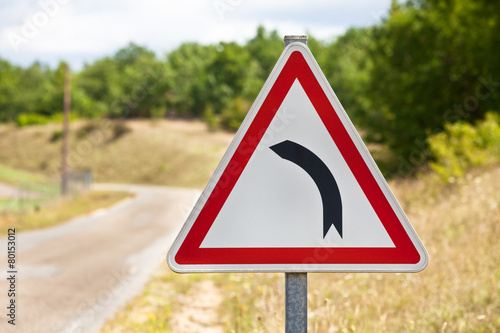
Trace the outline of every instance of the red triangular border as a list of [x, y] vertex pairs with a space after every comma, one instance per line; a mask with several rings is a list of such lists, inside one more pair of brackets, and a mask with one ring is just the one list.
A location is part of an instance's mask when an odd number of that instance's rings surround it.
[[[285, 264], [417, 264], [421, 258], [413, 243], [348, 133], [327, 96], [301, 52], [295, 50], [289, 57], [265, 99], [206, 202], [196, 219], [175, 256], [175, 262], [179, 265], [246, 265]], [[202, 242], [231, 192], [293, 83], [297, 78], [359, 184], [396, 247], [388, 248], [373, 248], [369, 247], [351, 248], [206, 248], [199, 248]]]

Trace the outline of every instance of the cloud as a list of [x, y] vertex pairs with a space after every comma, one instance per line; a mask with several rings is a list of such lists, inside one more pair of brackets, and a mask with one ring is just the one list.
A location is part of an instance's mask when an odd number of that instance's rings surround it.
[[[278, 1], [260, 0], [196, 0], [180, 1], [146, 0], [139, 1], [127, 0], [89, 0], [85, 1], [65, 0], [26, 0], [3, 3], [0, 12], [0, 56], [22, 65], [27, 65], [36, 60], [48, 63], [54, 67], [60, 59], [68, 59], [74, 68], [81, 68], [84, 62], [111, 54], [131, 41], [152, 49], [160, 55], [175, 48], [184, 41], [192, 41], [204, 43], [214, 43], [222, 40], [244, 42], [254, 36], [256, 28], [260, 23], [268, 29], [276, 29], [281, 35], [311, 32], [316, 37], [324, 39], [343, 33], [349, 26], [374, 24], [376, 14], [389, 7], [389, 0], [370, 1], [366, 0], [309, 1], [299, 0]], [[12, 41], [14, 34], [25, 39], [15, 47]], [[36, 28], [36, 33], [26, 37], [27, 28], [30, 24]]]

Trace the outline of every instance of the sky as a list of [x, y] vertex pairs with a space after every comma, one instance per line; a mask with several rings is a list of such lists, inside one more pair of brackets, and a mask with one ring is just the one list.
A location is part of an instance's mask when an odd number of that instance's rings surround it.
[[378, 23], [388, 10], [391, 0], [322, 0], [316, 1], [294, 0], [187, 0], [181, 1], [155, 0], [0, 0], [0, 57], [25, 68], [37, 60], [54, 68], [62, 60], [68, 61], [73, 70], [81, 70], [85, 64], [114, 53], [131, 42], [144, 46], [154, 51], [160, 57], [176, 48], [183, 42], [216, 43], [222, 41], [234, 41], [243, 43], [255, 36], [256, 29], [260, 24], [269, 30], [277, 30], [280, 35], [309, 33], [322, 40], [331, 40], [351, 27], [369, 26]]

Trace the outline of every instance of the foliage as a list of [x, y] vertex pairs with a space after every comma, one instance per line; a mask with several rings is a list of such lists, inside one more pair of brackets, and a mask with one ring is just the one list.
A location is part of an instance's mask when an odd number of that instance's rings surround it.
[[184, 43], [177, 49], [167, 55], [166, 64], [166, 70], [170, 75], [171, 82], [175, 82], [167, 92], [168, 96], [167, 106], [175, 112], [181, 114], [189, 114], [198, 115], [202, 114], [205, 108], [207, 90], [205, 86], [208, 80], [206, 72], [206, 68], [211, 61], [215, 53], [215, 46], [203, 46], [196, 43]]
[[235, 131], [239, 128], [241, 124], [245, 117], [245, 116], [251, 105], [251, 103], [246, 101], [241, 98], [234, 98], [229, 104], [227, 108], [222, 111], [220, 119], [220, 124], [223, 128]]
[[213, 131], [219, 129], [220, 125], [220, 121], [218, 117], [216, 116], [212, 107], [208, 106], [205, 110], [203, 114], [203, 117], [208, 126], [209, 130]]
[[[117, 117], [123, 118], [128, 117], [152, 117], [151, 111], [159, 107], [165, 108], [165, 96], [164, 92], [168, 83], [165, 77], [164, 64], [158, 60], [153, 52], [131, 42], [127, 47], [121, 49], [112, 57], [108, 57], [97, 61], [91, 65], [87, 65], [77, 77], [78, 88], [82, 90], [81, 99], [82, 108], [90, 115]], [[94, 112], [88, 110], [93, 108]]]
[[496, 114], [491, 112], [486, 114], [485, 120], [477, 122], [476, 127], [470, 124], [462, 121], [454, 123], [447, 123], [443, 132], [432, 135], [428, 138], [429, 148], [435, 157], [435, 161], [430, 164], [431, 168], [445, 181], [449, 181], [463, 176], [466, 171], [474, 166], [494, 164], [500, 162], [500, 117]]
[[500, 101], [500, 96], [494, 92], [498, 79], [493, 73], [498, 73], [500, 68], [500, 58], [493, 45], [497, 45], [499, 41], [500, 18], [500, 5], [496, 2], [466, 0], [462, 1], [427, 0], [416, 0], [401, 4], [394, 0], [389, 15], [380, 25], [373, 27], [373, 35], [370, 42], [368, 55], [372, 64], [369, 69], [366, 95], [372, 107], [365, 109], [364, 124], [374, 139], [387, 144], [397, 155], [406, 156], [414, 149], [417, 141], [425, 139], [428, 132], [442, 128], [442, 124], [447, 121], [465, 120], [470, 122], [482, 118], [487, 110], [497, 108]]
[[[50, 115], [46, 115], [35, 113], [21, 113], [16, 116], [16, 126], [21, 127], [32, 125], [42, 125], [50, 123], [59, 122], [59, 123], [63, 121], [63, 112], [57, 112]], [[74, 113], [70, 113], [69, 117], [72, 121], [78, 118]]]
[[[344, 35], [340, 37], [333, 43], [325, 47], [316, 47], [317, 51], [314, 54], [323, 70], [333, 89], [340, 99], [348, 114], [355, 123], [360, 123], [364, 124], [363, 120], [371, 110], [365, 93], [369, 78], [368, 72], [371, 67], [371, 62], [367, 50], [372, 41], [372, 28], [350, 28]], [[310, 46], [311, 50], [313, 50], [313, 45]]]
[[16, 124], [20, 127], [22, 127], [32, 125], [39, 125], [46, 124], [50, 122], [50, 118], [46, 116], [39, 114], [35, 113], [29, 114], [22, 113], [16, 116]]
[[[356, 126], [363, 129], [364, 136], [370, 141], [388, 147], [391, 151], [392, 169], [398, 169], [397, 161], [409, 161], [415, 149], [426, 150], [422, 145], [429, 134], [441, 131], [445, 123], [460, 121], [472, 123], [484, 117], [486, 111], [500, 109], [500, 79], [496, 75], [500, 70], [500, 60], [496, 46], [500, 44], [500, 4], [496, 2], [465, 0], [409, 0], [405, 2], [393, 1], [389, 12], [381, 22], [369, 27], [350, 28], [342, 35], [323, 42], [309, 33], [308, 45], [328, 80]], [[85, 65], [79, 73], [72, 73], [72, 113], [81, 118], [160, 118], [166, 116], [196, 117], [204, 119], [211, 128], [236, 129], [248, 110], [244, 110], [256, 97], [283, 50], [283, 41], [276, 31], [269, 31], [259, 25], [254, 36], [245, 43], [225, 42], [207, 45], [191, 42], [184, 43], [161, 58], [146, 47], [131, 43], [115, 53]], [[17, 122], [21, 125], [45, 122], [62, 110], [63, 61], [55, 70], [37, 62], [27, 68], [17, 67], [0, 58], [0, 122]], [[409, 170], [417, 170], [419, 165], [413, 165]]]

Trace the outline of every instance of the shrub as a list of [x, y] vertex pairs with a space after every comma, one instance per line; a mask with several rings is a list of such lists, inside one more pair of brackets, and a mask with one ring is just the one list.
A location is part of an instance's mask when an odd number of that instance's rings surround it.
[[116, 140], [126, 134], [132, 131], [133, 130], [129, 127], [128, 127], [126, 123], [121, 121], [118, 121], [114, 123], [113, 128], [113, 136], [111, 140]]
[[17, 126], [22, 127], [23, 127], [31, 125], [38, 125], [47, 124], [50, 120], [50, 118], [39, 114], [31, 113], [30, 114], [22, 113], [17, 116], [16, 121]]
[[465, 122], [447, 123], [443, 132], [429, 136], [427, 141], [436, 161], [430, 163], [430, 167], [445, 181], [449, 181], [454, 178], [463, 176], [467, 169], [482, 165], [488, 165], [500, 162], [500, 117], [496, 114], [492, 112], [488, 112], [484, 120], [477, 122], [475, 126]]
[[81, 139], [85, 137], [91, 133], [92, 132], [99, 129], [100, 127], [98, 122], [96, 121], [90, 121], [86, 123], [76, 131], [76, 135], [78, 139]]
[[220, 124], [223, 128], [236, 131], [241, 124], [250, 108], [251, 104], [247, 101], [241, 98], [234, 98], [229, 104], [228, 108], [222, 111], [220, 118]]
[[207, 124], [209, 128], [209, 130], [213, 131], [219, 128], [220, 126], [220, 120], [218, 116], [215, 113], [212, 107], [212, 106], [209, 105], [205, 110], [203, 114], [204, 119]]
[[63, 131], [61, 130], [57, 130], [55, 131], [54, 131], [50, 139], [50, 142], [56, 142], [60, 140], [63, 136]]
[[[33, 125], [42, 125], [50, 123], [63, 123], [63, 112], [58, 112], [48, 116], [36, 113], [23, 113], [19, 114], [16, 118], [16, 122], [17, 126], [22, 127]], [[70, 120], [74, 120], [78, 118], [75, 113], [70, 113]]]

